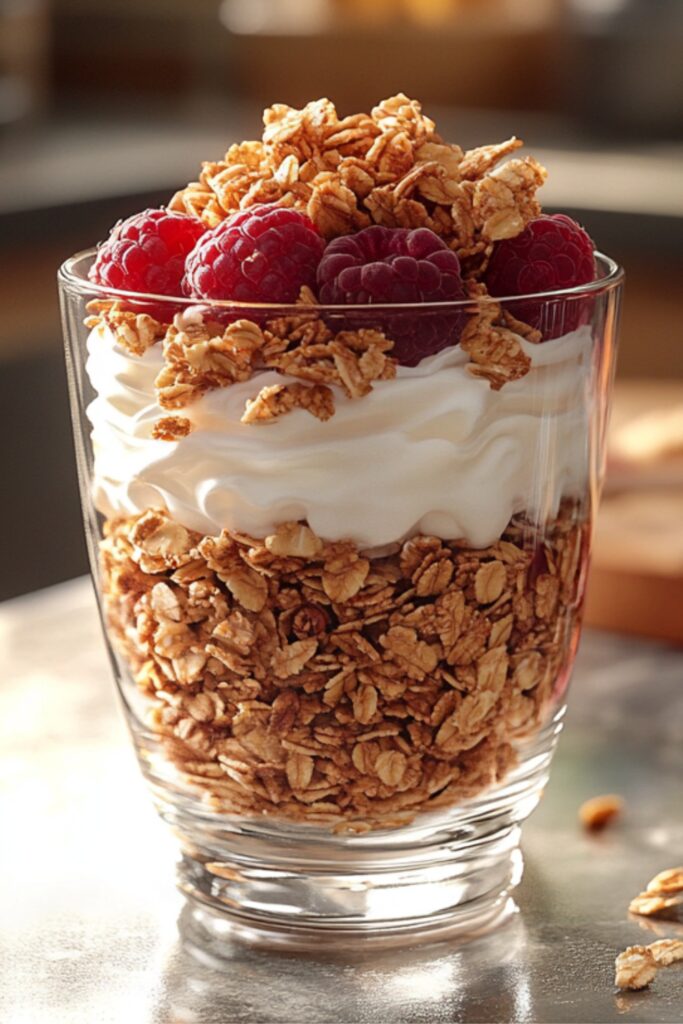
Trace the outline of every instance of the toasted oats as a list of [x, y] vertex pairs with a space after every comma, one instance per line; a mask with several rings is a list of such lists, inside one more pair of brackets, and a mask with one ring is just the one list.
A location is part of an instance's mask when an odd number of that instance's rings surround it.
[[321, 421], [329, 419], [334, 413], [334, 397], [330, 388], [320, 384], [310, 386], [294, 383], [285, 385], [273, 385], [262, 388], [255, 399], [248, 401], [241, 422], [247, 424], [269, 422], [297, 408], [303, 409]]
[[154, 439], [169, 441], [175, 441], [187, 436], [191, 433], [192, 425], [190, 420], [185, 417], [175, 416], [168, 416], [157, 420], [153, 426], [152, 435]]
[[481, 604], [493, 604], [500, 596], [506, 583], [506, 573], [504, 565], [499, 561], [483, 562], [476, 574], [474, 585], [477, 601]]
[[662, 894], [679, 893], [683, 893], [683, 867], [669, 868], [659, 873], [651, 879], [646, 888], [647, 891]]
[[284, 679], [300, 673], [305, 665], [313, 656], [317, 649], [317, 641], [313, 638], [298, 640], [275, 651], [271, 660], [271, 665], [276, 678]]
[[303, 305], [314, 306], [319, 304], [317, 298], [309, 286], [305, 285], [302, 285], [297, 300], [297, 305]]
[[513, 136], [503, 143], [482, 146], [466, 152], [459, 163], [458, 170], [460, 179], [473, 180], [480, 178], [491, 171], [501, 159], [524, 145], [523, 141]]
[[245, 609], [255, 612], [261, 612], [265, 606], [268, 594], [267, 582], [256, 572], [245, 565], [236, 562], [233, 567], [226, 572], [222, 578], [228, 589], [233, 596]]
[[211, 722], [216, 716], [216, 705], [207, 693], [202, 692], [193, 697], [187, 704], [187, 709], [192, 718], [199, 722]]
[[420, 227], [428, 227], [434, 229], [435, 225], [432, 218], [423, 204], [413, 199], [402, 198], [397, 195], [393, 186], [375, 187], [365, 200], [365, 205], [369, 211], [374, 223], [384, 226], [412, 229]]
[[524, 352], [516, 335], [506, 327], [498, 326], [493, 322], [500, 316], [500, 307], [493, 303], [490, 308], [486, 308], [471, 318], [465, 327], [461, 336], [460, 345], [473, 361], [466, 367], [473, 376], [486, 379], [493, 390], [499, 390], [505, 383], [519, 379], [527, 374], [531, 366], [531, 360]]
[[269, 551], [277, 555], [309, 559], [313, 559], [321, 553], [323, 546], [321, 541], [307, 525], [297, 522], [287, 522], [278, 526], [275, 534], [265, 538], [264, 544]]
[[531, 651], [523, 655], [516, 662], [513, 677], [514, 684], [520, 691], [527, 691], [532, 689], [538, 685], [543, 677], [543, 662], [542, 655], [537, 651]]
[[322, 636], [330, 626], [330, 618], [326, 611], [318, 605], [307, 603], [298, 608], [292, 619], [292, 632], [300, 639], [313, 636]]
[[[433, 537], [416, 536], [381, 558], [365, 558], [351, 542], [322, 543], [305, 523], [284, 523], [267, 539], [226, 531], [216, 538], [192, 534], [160, 509], [106, 522], [102, 551], [103, 592], [109, 628], [142, 694], [150, 700], [149, 728], [161, 737], [166, 757], [213, 811], [242, 815], [267, 815], [339, 829], [400, 827], [420, 812], [456, 804], [500, 780], [514, 763], [513, 741], [543, 724], [563, 650], [556, 637], [567, 634], [575, 611], [573, 572], [582, 571], [576, 552], [583, 527], [573, 522], [579, 507], [565, 505], [545, 532], [545, 574], [529, 575], [531, 556], [521, 544], [527, 526], [516, 518], [498, 542], [482, 552]], [[678, 911], [678, 874], [670, 870], [652, 881], [657, 890], [645, 893], [648, 912]], [[543, 577], [562, 581], [556, 595], [548, 602], [549, 584]], [[362, 336], [349, 343], [349, 351], [363, 351]]]
[[350, 600], [361, 590], [368, 576], [370, 565], [368, 560], [360, 557], [350, 548], [324, 561], [322, 579], [324, 591], [333, 602], [342, 604]]
[[369, 216], [358, 208], [356, 195], [337, 178], [322, 181], [314, 187], [306, 208], [306, 212], [324, 238], [329, 239], [362, 229], [370, 223]]
[[477, 661], [477, 686], [480, 691], [492, 693], [499, 696], [507, 678], [509, 661], [505, 646], [501, 646], [488, 649]]
[[528, 325], [514, 317], [508, 310], [502, 308], [501, 314], [504, 324], [514, 333], [522, 337], [531, 344], [538, 344], [542, 339], [542, 335], [540, 331]]
[[629, 905], [629, 912], [644, 916], [655, 916], [675, 919], [683, 908], [683, 898], [679, 895], [662, 895], [646, 891], [634, 898]]
[[491, 627], [487, 620], [476, 611], [470, 617], [463, 629], [459, 638], [447, 655], [447, 663], [450, 665], [467, 666], [483, 655], [486, 649]]
[[352, 699], [353, 713], [356, 720], [362, 724], [368, 724], [374, 716], [377, 710], [378, 700], [378, 693], [375, 687], [371, 685], [363, 685], [356, 690], [352, 695]]
[[86, 306], [91, 315], [85, 322], [86, 326], [92, 329], [96, 328], [102, 333], [108, 330], [112, 332], [118, 345], [131, 355], [140, 356], [165, 335], [165, 326], [147, 314], [137, 314], [124, 308], [124, 303], [110, 300], [91, 300]]
[[392, 626], [385, 635], [380, 637], [380, 642], [389, 657], [397, 662], [410, 678], [418, 680], [423, 679], [436, 668], [439, 658], [437, 648], [417, 639], [417, 632], [410, 627], [398, 626]]
[[579, 809], [579, 818], [582, 825], [589, 831], [601, 831], [622, 813], [624, 802], [623, 798], [616, 795], [610, 794], [591, 798], [583, 803]]
[[651, 953], [655, 961], [658, 966], [669, 966], [676, 962], [683, 961], [683, 940], [680, 940], [667, 938], [653, 942], [647, 947]]
[[559, 581], [557, 577], [550, 574], [539, 574], [535, 584], [535, 611], [537, 618], [542, 619], [552, 618], [555, 614], [559, 593]]
[[181, 525], [172, 521], [164, 512], [155, 510], [148, 510], [137, 521], [130, 535], [130, 540], [146, 554], [154, 557], [169, 558], [185, 553], [189, 548], [191, 541], [190, 533]]
[[398, 751], [391, 750], [380, 753], [375, 762], [374, 770], [384, 784], [393, 788], [399, 785], [403, 779], [407, 765], [407, 760], [404, 754]]
[[657, 964], [651, 950], [646, 946], [637, 945], [629, 947], [617, 956], [615, 963], [615, 986], [622, 989], [638, 990], [647, 987], [655, 977], [657, 972]]
[[286, 770], [287, 780], [292, 790], [305, 790], [310, 785], [314, 768], [314, 759], [308, 755], [297, 753], [292, 753], [288, 758], [286, 764]]
[[213, 630], [212, 635], [220, 641], [235, 649], [240, 654], [247, 655], [256, 641], [256, 624], [244, 614], [240, 609], [236, 608], [217, 624]]
[[434, 618], [435, 630], [443, 646], [448, 649], [452, 648], [460, 635], [465, 621], [465, 599], [463, 593], [458, 590], [449, 590], [448, 592], [440, 596], [435, 605], [435, 614]]
[[176, 592], [174, 589], [164, 582], [159, 582], [154, 585], [150, 592], [150, 600], [151, 608], [158, 620], [169, 619], [176, 622], [180, 622], [182, 617], [182, 608]]
[[247, 320], [236, 320], [221, 332], [220, 325], [204, 320], [201, 310], [189, 310], [177, 315], [165, 334], [163, 346], [165, 365], [155, 381], [159, 404], [166, 409], [186, 406], [207, 391], [249, 379], [253, 371], [254, 358], [264, 343], [264, 336], [257, 324]]
[[528, 222], [539, 214], [541, 209], [535, 198], [535, 192], [543, 183], [547, 175], [545, 169], [532, 158], [528, 157], [522, 160], [513, 159], [486, 174], [474, 183], [472, 191], [472, 207], [475, 224], [480, 228], [483, 238], [492, 242], [517, 236]]
[[452, 578], [454, 570], [453, 562], [447, 558], [441, 558], [421, 567], [413, 577], [415, 584], [416, 593], [418, 597], [427, 597], [442, 594], [447, 588]]
[[492, 623], [488, 641], [489, 648], [508, 643], [511, 635], [514, 623], [514, 618], [512, 614], [508, 614], [497, 620]]

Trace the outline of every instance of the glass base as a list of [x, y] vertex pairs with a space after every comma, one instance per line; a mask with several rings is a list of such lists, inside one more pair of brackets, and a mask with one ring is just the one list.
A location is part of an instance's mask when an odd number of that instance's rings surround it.
[[263, 945], [294, 949], [339, 948], [358, 941], [383, 946], [478, 935], [504, 921], [515, 907], [509, 895], [521, 879], [520, 825], [539, 802], [564, 713], [562, 708], [542, 731], [520, 745], [519, 763], [502, 784], [455, 808], [421, 815], [412, 825], [355, 836], [338, 836], [317, 828], [268, 819], [248, 819], [205, 813], [184, 798], [169, 799], [169, 788], [151, 780], [159, 810], [180, 838], [182, 854], [178, 867], [178, 887], [189, 898], [189, 929], [196, 945], [220, 955], [221, 944], [237, 939]]
[[[196, 948], [219, 957], [229, 955], [230, 942], [236, 940], [268, 948], [315, 951], [364, 946], [384, 948], [463, 937], [474, 938], [497, 926], [516, 910], [509, 894], [522, 877], [522, 856], [517, 844], [519, 829], [510, 829], [507, 835], [470, 852], [468, 856], [425, 867], [333, 874], [300, 870], [274, 870], [264, 866], [241, 872], [240, 880], [222, 878], [204, 864], [185, 855], [178, 865], [179, 888], [188, 898], [189, 921], [187, 935]], [[443, 852], [446, 858], [455, 854], [447, 846]]]

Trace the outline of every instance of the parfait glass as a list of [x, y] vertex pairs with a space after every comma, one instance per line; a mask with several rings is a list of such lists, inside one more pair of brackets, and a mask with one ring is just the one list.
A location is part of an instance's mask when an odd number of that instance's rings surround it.
[[[437, 936], [478, 933], [504, 918], [522, 871], [519, 828], [540, 799], [563, 718], [568, 683], [578, 643], [593, 516], [599, 494], [623, 274], [611, 259], [596, 253], [597, 279], [585, 286], [540, 295], [434, 304], [350, 307], [254, 306], [109, 292], [87, 280], [93, 251], [66, 260], [59, 277], [74, 433], [88, 548], [113, 673], [140, 765], [157, 809], [179, 841], [178, 881], [199, 934], [209, 943], [234, 935], [294, 947], [363, 940], [384, 944]], [[282, 398], [282, 383], [306, 383], [300, 362], [294, 377], [264, 368], [225, 387], [206, 386], [186, 407], [171, 408], [188, 378], [167, 372], [174, 350], [196, 360], [225, 356], [211, 346], [236, 321], [272, 346], [293, 330], [298, 358], [346, 332], [366, 340], [371, 332], [431, 339], [486, 318], [496, 301], [511, 331], [490, 335], [484, 349], [453, 344], [366, 386], [347, 369], [343, 387], [315, 392], [323, 408], [280, 409], [265, 423], [258, 410]], [[149, 323], [175, 321], [175, 344], [150, 335]], [[352, 368], [380, 353], [357, 350]], [[165, 410], [158, 405], [161, 379], [167, 384]]]

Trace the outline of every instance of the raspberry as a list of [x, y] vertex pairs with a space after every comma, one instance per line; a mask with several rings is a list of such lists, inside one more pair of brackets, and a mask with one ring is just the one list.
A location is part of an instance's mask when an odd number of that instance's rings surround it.
[[[320, 302], [329, 304], [436, 303], [464, 299], [459, 259], [435, 233], [426, 228], [408, 229], [372, 226], [353, 234], [334, 239], [328, 244], [318, 269], [317, 278]], [[427, 308], [423, 311], [408, 311], [401, 313], [381, 311], [371, 317], [354, 314], [352, 325], [380, 327], [395, 343], [393, 353], [402, 365], [415, 366], [425, 357], [457, 343], [464, 321], [461, 310], [445, 313]]]
[[269, 303], [291, 303], [296, 301], [302, 286], [314, 286], [316, 269], [324, 248], [324, 242], [310, 219], [303, 213], [285, 207], [269, 204], [253, 206], [223, 222], [202, 237], [188, 258], [184, 283], [186, 294], [207, 299], [231, 299], [242, 302]]
[[[518, 236], [496, 243], [486, 273], [486, 283], [489, 293], [494, 296], [514, 296], [574, 287], [591, 282], [595, 277], [594, 247], [591, 238], [574, 220], [562, 214], [540, 216], [530, 222]], [[591, 300], [566, 298], [549, 301], [537, 300], [512, 303], [511, 312], [519, 319], [541, 330], [546, 341], [560, 336], [590, 319]]]
[[[186, 257], [204, 232], [204, 225], [194, 217], [161, 209], [149, 209], [132, 216], [114, 227], [109, 237], [99, 248], [89, 275], [91, 280], [106, 287], [143, 294], [180, 295]], [[169, 320], [174, 310], [167, 304], [147, 304], [134, 304], [137, 311], [143, 310], [161, 320]]]

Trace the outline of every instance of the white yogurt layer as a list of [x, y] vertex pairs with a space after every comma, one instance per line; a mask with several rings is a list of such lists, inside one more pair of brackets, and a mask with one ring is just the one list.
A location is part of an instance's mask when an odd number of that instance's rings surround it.
[[189, 436], [172, 443], [151, 438], [152, 424], [164, 414], [155, 401], [154, 380], [164, 363], [160, 343], [140, 357], [131, 357], [118, 346], [110, 330], [100, 326], [90, 332], [87, 371], [97, 396], [88, 409], [94, 448], [94, 491], [97, 508], [106, 515], [137, 513], [149, 507], [165, 506], [187, 528], [214, 535], [224, 528], [268, 536], [281, 521], [306, 519], [317, 534], [326, 539], [350, 538], [363, 548], [378, 548], [418, 531], [483, 547], [498, 539], [513, 514], [522, 511], [540, 521], [555, 514], [563, 497], [582, 495], [588, 479], [588, 386], [592, 345], [588, 327], [536, 346], [520, 340], [533, 365], [526, 377], [497, 391], [466, 373], [467, 355], [458, 347], [444, 350], [413, 368], [399, 367], [397, 379], [375, 383], [371, 394], [353, 401], [335, 389], [336, 414], [323, 424], [301, 409], [264, 425], [240, 424], [245, 405], [264, 386], [290, 380], [269, 370], [248, 381], [208, 393], [181, 412], [194, 424]]

